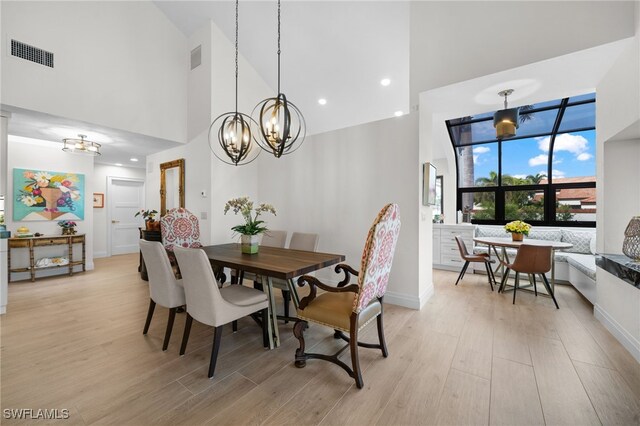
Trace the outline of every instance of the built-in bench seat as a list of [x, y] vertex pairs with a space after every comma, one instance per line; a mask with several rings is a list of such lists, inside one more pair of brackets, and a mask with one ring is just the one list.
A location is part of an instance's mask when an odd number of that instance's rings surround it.
[[[555, 265], [555, 281], [563, 281], [571, 283], [578, 290], [592, 303], [596, 303], [596, 287], [595, 242], [595, 229], [574, 228], [534, 227], [525, 239], [542, 240], [560, 241], [574, 244], [570, 249], [555, 251], [554, 259]], [[475, 230], [475, 237], [509, 237], [503, 226], [483, 225], [476, 225]], [[473, 250], [476, 254], [489, 252], [486, 245], [475, 244]], [[512, 262], [517, 252], [515, 249], [507, 249], [507, 254]]]

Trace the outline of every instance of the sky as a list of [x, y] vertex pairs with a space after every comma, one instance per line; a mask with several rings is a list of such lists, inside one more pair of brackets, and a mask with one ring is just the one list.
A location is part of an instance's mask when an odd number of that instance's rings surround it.
[[[553, 177], [566, 177], [595, 176], [595, 130], [560, 134], [556, 136], [553, 160]], [[547, 167], [550, 136], [531, 138], [509, 141], [503, 141], [503, 154], [502, 173], [516, 177], [524, 177], [528, 175], [547, 174]], [[498, 170], [498, 143], [478, 145], [473, 150], [474, 154], [475, 178], [488, 177], [490, 172]]]

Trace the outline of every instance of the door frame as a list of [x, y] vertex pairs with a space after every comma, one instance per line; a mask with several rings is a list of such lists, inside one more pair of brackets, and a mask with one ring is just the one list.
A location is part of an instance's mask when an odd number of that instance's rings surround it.
[[106, 222], [107, 230], [107, 257], [112, 257], [112, 230], [111, 226], [112, 217], [111, 208], [112, 196], [114, 192], [113, 187], [113, 180], [119, 181], [138, 182], [142, 183], [142, 204], [144, 207], [146, 195], [146, 179], [111, 176], [107, 176], [107, 190], [105, 207], [107, 208]]

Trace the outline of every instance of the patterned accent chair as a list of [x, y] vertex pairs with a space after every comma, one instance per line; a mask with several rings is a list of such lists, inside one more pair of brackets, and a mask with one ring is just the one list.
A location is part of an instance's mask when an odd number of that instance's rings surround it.
[[[361, 260], [360, 272], [345, 264], [335, 266], [336, 273], [344, 272], [345, 278], [335, 287], [324, 284], [314, 277], [305, 275], [298, 279], [298, 286], [310, 285], [310, 294], [301, 300], [297, 312], [299, 320], [295, 324], [293, 332], [301, 344], [295, 355], [295, 365], [300, 368], [305, 367], [307, 359], [314, 358], [326, 360], [340, 366], [354, 379], [358, 388], [362, 388], [363, 384], [358, 355], [358, 346], [380, 349], [384, 358], [388, 356], [383, 327], [383, 299], [388, 281], [401, 224], [398, 204], [388, 204], [380, 212], [369, 230]], [[309, 321], [333, 328], [335, 338], [341, 338], [349, 343], [333, 355], [306, 353], [303, 333]], [[363, 343], [358, 341], [358, 332], [374, 319], [377, 319], [378, 344]], [[352, 366], [351, 368], [337, 357], [348, 347], [350, 347]], [[358, 284], [349, 284], [350, 274], [358, 277]], [[316, 287], [326, 292], [317, 296]]]

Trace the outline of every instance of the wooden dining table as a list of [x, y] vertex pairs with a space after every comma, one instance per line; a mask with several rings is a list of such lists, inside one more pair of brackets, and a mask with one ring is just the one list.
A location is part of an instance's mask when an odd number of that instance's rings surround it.
[[[474, 237], [474, 242], [487, 245], [490, 253], [492, 248], [497, 257], [500, 262], [496, 269], [500, 268], [501, 272], [504, 273], [504, 264], [511, 263], [506, 248], [512, 248], [517, 249], [522, 245], [551, 246], [551, 278], [550, 282], [552, 291], [555, 291], [555, 266], [554, 255], [556, 250], [561, 250], [573, 247], [571, 243], [549, 240], [525, 239], [522, 241], [514, 241], [510, 238], [490, 237]], [[497, 247], [502, 248], [499, 254]], [[499, 291], [504, 291], [504, 288], [500, 288]]]
[[345, 261], [344, 255], [261, 246], [257, 254], [243, 254], [239, 243], [226, 244], [206, 246], [202, 247], [212, 264], [254, 274], [264, 277], [263, 282], [267, 284], [265, 289], [269, 300], [269, 312], [270, 320], [268, 325], [271, 349], [278, 347], [280, 343], [277, 320], [275, 298], [272, 279], [278, 278], [286, 281], [293, 297], [294, 305], [298, 306], [298, 297], [293, 278]]

